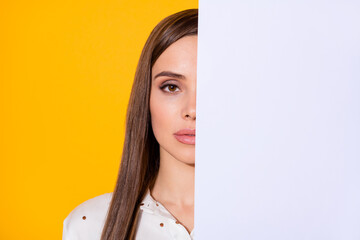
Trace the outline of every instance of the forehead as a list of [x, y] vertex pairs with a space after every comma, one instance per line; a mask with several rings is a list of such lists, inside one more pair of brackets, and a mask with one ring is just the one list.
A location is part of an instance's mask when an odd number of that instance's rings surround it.
[[196, 74], [197, 50], [197, 36], [187, 36], [180, 39], [174, 43], [169, 46], [159, 57], [156, 61], [152, 69], [152, 78], [158, 73], [162, 71], [173, 71], [185, 75], [192, 75]]

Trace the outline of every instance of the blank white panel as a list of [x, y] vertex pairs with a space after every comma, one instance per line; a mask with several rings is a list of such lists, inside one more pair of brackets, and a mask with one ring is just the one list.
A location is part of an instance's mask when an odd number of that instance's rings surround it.
[[360, 1], [335, 0], [325, 1], [316, 0], [290, 1], [262, 0], [231, 1], [199, 0], [199, 35], [198, 58], [197, 102], [195, 225], [197, 240], [220, 239], [269, 240], [360, 240]]

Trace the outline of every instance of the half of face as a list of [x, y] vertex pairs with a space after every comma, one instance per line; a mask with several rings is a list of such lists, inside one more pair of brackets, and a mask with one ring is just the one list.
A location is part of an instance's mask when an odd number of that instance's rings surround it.
[[187, 164], [194, 164], [195, 160], [195, 137], [196, 115], [196, 87], [197, 65], [197, 36], [187, 36], [180, 39], [168, 47], [159, 57], [156, 61], [152, 69], [152, 79], [150, 99], [150, 108], [152, 128], [156, 139], [160, 146], [160, 157], [170, 157]]

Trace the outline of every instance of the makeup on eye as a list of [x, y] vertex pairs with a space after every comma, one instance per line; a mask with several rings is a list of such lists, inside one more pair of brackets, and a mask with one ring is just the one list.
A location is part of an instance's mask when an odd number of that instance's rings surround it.
[[174, 84], [174, 80], [167, 80], [165, 81], [161, 84], [159, 88], [164, 91], [168, 93], [174, 93], [179, 91], [164, 90], [165, 88], [169, 89], [169, 87], [173, 87], [171, 88], [176, 90], [176, 88], [180, 89], [178, 85], [175, 82]]
[[[179, 90], [179, 87], [175, 84], [168, 83], [170, 84], [165, 84], [160, 86], [160, 89], [163, 90], [168, 87], [174, 87], [175, 89], [178, 88]], [[170, 93], [174, 93], [178, 91], [165, 91], [166, 92]]]

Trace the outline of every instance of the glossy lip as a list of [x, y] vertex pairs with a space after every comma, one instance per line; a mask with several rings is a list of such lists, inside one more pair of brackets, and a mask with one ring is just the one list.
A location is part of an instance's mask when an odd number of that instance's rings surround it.
[[180, 142], [185, 144], [194, 145], [195, 143], [195, 129], [190, 129], [186, 128], [188, 129], [182, 129], [174, 133], [175, 138]]

